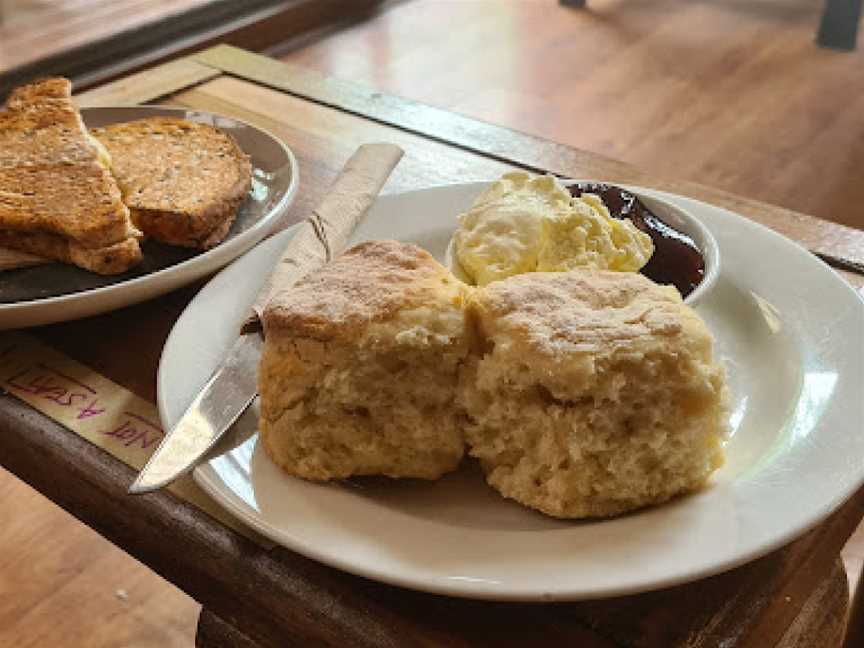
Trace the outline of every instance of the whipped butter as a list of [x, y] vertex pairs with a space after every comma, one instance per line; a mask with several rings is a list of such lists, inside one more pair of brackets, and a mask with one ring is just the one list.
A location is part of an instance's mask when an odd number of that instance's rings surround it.
[[469, 211], [459, 216], [459, 227], [454, 235], [454, 250], [458, 261], [467, 276], [479, 286], [517, 274], [538, 271], [565, 271], [580, 267], [636, 272], [647, 263], [653, 252], [651, 237], [637, 229], [628, 219], [620, 220], [612, 218], [600, 197], [589, 193], [575, 199], [553, 176], [533, 176], [525, 172], [513, 172], [504, 175], [479, 196]]

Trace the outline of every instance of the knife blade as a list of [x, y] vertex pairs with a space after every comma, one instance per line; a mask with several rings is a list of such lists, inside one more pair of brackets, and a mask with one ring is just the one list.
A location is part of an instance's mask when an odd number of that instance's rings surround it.
[[254, 308], [244, 325], [243, 331], [225, 358], [175, 426], [169, 431], [128, 490], [130, 494], [146, 493], [163, 487], [192, 470], [246, 409], [257, 395], [257, 370], [263, 342], [259, 317], [269, 297], [274, 291], [283, 290], [342, 251], [346, 246], [350, 234], [368, 210], [402, 155], [402, 150], [393, 144], [367, 144], [361, 146], [349, 159], [320, 204], [288, 243], [272, 273], [256, 297]]
[[250, 333], [239, 337], [220, 366], [193, 401], [173, 430], [166, 436], [129, 489], [132, 494], [146, 493], [163, 487], [192, 470], [197, 460], [205, 455], [245, 410], [257, 394], [257, 369], [263, 341], [258, 333]]

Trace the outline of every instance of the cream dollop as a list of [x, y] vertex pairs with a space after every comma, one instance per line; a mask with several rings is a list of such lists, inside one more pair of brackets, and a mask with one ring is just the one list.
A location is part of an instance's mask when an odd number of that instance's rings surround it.
[[457, 260], [468, 277], [479, 286], [517, 274], [538, 271], [565, 271], [580, 267], [636, 272], [646, 264], [653, 252], [653, 244], [649, 236], [639, 230], [629, 221], [612, 218], [599, 196], [587, 194], [575, 199], [553, 176], [533, 176], [525, 172], [513, 172], [504, 175], [479, 196], [469, 211], [459, 216], [459, 227], [454, 235], [454, 248]]

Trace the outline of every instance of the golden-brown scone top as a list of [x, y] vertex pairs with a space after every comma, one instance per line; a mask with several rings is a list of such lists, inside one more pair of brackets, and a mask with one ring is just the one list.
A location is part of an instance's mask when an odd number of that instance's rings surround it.
[[123, 192], [125, 203], [131, 208], [133, 221], [150, 237], [169, 244], [202, 249], [210, 248], [220, 242], [226, 235], [241, 203], [251, 187], [251, 162], [231, 136], [210, 125], [171, 117], [152, 117], [93, 130], [93, 134], [111, 154], [113, 172]]
[[264, 316], [265, 333], [274, 330], [288, 329], [296, 336], [307, 336], [322, 340], [332, 339], [349, 340], [357, 337], [368, 324], [388, 319], [395, 311], [427, 306], [443, 299], [462, 299], [461, 283], [426, 251], [416, 245], [384, 240], [363, 242], [353, 247], [332, 262], [284, 290], [277, 292], [265, 309]]
[[56, 235], [84, 248], [100, 248], [116, 244], [139, 234], [132, 226], [118, 187], [108, 171], [100, 164], [96, 150], [89, 142], [86, 130], [71, 99], [71, 85], [66, 79], [48, 79], [17, 88], [9, 97], [5, 111], [0, 112], [0, 229], [10, 232], [42, 233]]
[[653, 344], [679, 335], [685, 328], [697, 330], [699, 339], [710, 345], [710, 335], [696, 314], [684, 305], [681, 296], [674, 287], [658, 285], [639, 274], [586, 269], [560, 273], [528, 273], [490, 284], [476, 292], [470, 301], [473, 309], [478, 315], [485, 334], [492, 337], [503, 333], [514, 342], [546, 357], [577, 351], [611, 350], [623, 344]]

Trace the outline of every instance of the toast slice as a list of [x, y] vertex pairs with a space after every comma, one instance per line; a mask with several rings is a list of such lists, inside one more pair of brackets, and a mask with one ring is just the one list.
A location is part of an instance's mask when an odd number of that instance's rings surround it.
[[101, 274], [117, 274], [140, 262], [139, 232], [133, 225], [118, 186], [108, 169], [103, 156], [92, 141], [71, 98], [71, 84], [67, 79], [53, 78], [23, 86], [13, 91], [0, 114], [0, 245], [80, 266]]
[[165, 243], [196, 249], [209, 249], [223, 240], [251, 186], [251, 165], [248, 157], [230, 136], [210, 125], [175, 118], [155, 117], [95, 129], [92, 134], [104, 145], [110, 154], [112, 171], [120, 186], [134, 223], [149, 237]]

